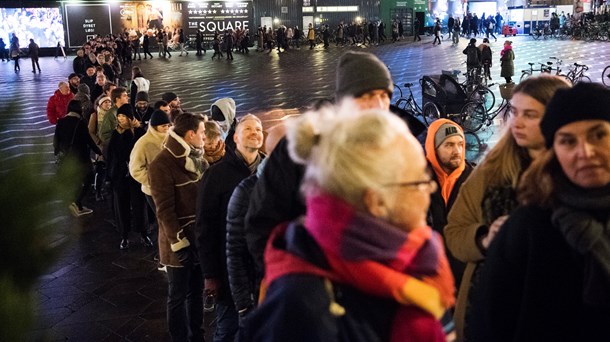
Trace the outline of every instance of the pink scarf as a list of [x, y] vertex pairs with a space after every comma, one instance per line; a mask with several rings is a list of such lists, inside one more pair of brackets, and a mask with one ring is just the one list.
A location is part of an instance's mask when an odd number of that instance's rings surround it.
[[512, 50], [512, 45], [504, 45], [504, 47], [502, 51], [500, 52], [501, 56], [504, 56], [505, 52], [509, 50]]

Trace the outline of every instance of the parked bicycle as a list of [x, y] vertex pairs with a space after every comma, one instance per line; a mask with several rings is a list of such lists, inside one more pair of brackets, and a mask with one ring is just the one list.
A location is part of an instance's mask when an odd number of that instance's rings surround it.
[[[481, 68], [472, 68], [466, 74], [466, 80], [461, 84], [468, 97], [468, 100], [484, 104], [485, 111], [491, 111], [495, 105], [495, 94], [488, 88], [494, 83], [487, 85], [487, 77]], [[459, 75], [460, 71], [454, 71], [455, 76]]]
[[409, 96], [405, 98], [401, 87], [396, 84], [393, 85], [397, 89], [400, 96], [398, 100], [395, 103], [396, 107], [408, 111], [412, 116], [416, 117], [420, 116], [427, 127], [430, 123], [438, 118], [437, 109], [433, 105], [429, 103], [423, 106], [423, 108], [418, 104], [413, 94], [411, 87], [415, 85], [412, 83], [405, 83], [403, 86], [407, 88], [409, 93]]
[[567, 73], [566, 78], [573, 84], [575, 84], [581, 82], [591, 82], [591, 78], [584, 73], [589, 69], [587, 65], [582, 64], [574, 63], [569, 72]]
[[[522, 70], [522, 74], [520, 78], [520, 82], [527, 78], [531, 76], [536, 72], [545, 73], [549, 73], [553, 70], [549, 66], [543, 63], [533, 63], [529, 62], [530, 69], [528, 70]], [[533, 65], [537, 64], [541, 65], [539, 69], [534, 69]]]
[[607, 66], [606, 66], [602, 73], [602, 82], [606, 87], [610, 87], [610, 65], [609, 65]]

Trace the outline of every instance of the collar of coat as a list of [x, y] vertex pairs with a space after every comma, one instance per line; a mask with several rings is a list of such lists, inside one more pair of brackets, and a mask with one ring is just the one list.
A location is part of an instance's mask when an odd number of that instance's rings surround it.
[[201, 176], [201, 172], [197, 170], [194, 162], [189, 156], [191, 151], [191, 147], [183, 138], [178, 135], [172, 130], [170, 129], [168, 137], [163, 147], [168, 150], [176, 159], [185, 158], [185, 170], [198, 175]]

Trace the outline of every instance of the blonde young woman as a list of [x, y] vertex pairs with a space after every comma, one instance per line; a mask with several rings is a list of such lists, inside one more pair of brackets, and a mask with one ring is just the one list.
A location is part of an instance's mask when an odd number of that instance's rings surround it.
[[550, 76], [526, 79], [516, 87], [511, 103], [511, 116], [509, 128], [481, 164], [474, 170], [469, 178], [463, 185], [453, 207], [448, 216], [448, 223], [444, 230], [447, 245], [452, 254], [459, 260], [468, 263], [459, 289], [454, 318], [459, 342], [468, 340], [468, 316], [470, 309], [469, 291], [475, 286], [479, 267], [484, 260], [487, 249], [492, 240], [517, 204], [515, 190], [520, 177], [530, 164], [535, 159], [544, 151], [544, 139], [540, 131], [539, 124], [544, 114], [545, 107], [557, 89], [570, 87], [564, 80]]

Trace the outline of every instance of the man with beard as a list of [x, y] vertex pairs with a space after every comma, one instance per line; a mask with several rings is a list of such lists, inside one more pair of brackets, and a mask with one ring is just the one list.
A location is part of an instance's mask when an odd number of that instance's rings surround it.
[[68, 78], [68, 79], [70, 90], [73, 93], [71, 94], [76, 94], [78, 91], [78, 87], [80, 83], [80, 77], [79, 75], [75, 73], [71, 73]]
[[183, 112], [183, 110], [181, 106], [181, 102], [179, 97], [175, 93], [171, 92], [167, 92], [163, 94], [162, 95], [162, 100], [166, 102], [169, 106], [170, 107], [170, 111], [176, 109], [182, 112]]
[[[428, 222], [432, 228], [442, 235], [444, 227], [447, 223], [447, 216], [458, 194], [460, 188], [472, 171], [472, 165], [465, 160], [465, 138], [462, 128], [453, 121], [446, 119], [440, 119], [433, 122], [428, 129], [425, 145], [425, 150], [432, 178], [438, 185], [436, 192], [431, 195], [431, 202], [428, 214]], [[456, 280], [455, 284], [460, 284], [465, 265], [447, 253], [452, 272]]]
[[141, 122], [145, 131], [148, 127], [148, 124], [151, 119], [152, 114], [154, 110], [149, 104], [149, 97], [147, 92], [141, 91], [137, 93], [135, 98], [134, 117]]

